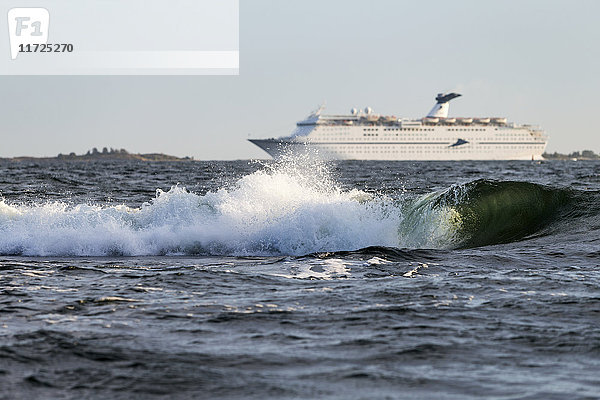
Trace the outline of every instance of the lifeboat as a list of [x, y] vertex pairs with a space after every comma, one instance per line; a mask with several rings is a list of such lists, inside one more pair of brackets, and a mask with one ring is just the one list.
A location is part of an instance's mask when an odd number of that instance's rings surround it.
[[459, 121], [457, 122], [464, 124], [471, 124], [473, 122], [473, 118], [461, 118], [457, 120]]
[[497, 124], [503, 125], [507, 124], [507, 118], [493, 118], [492, 121], [493, 122]]
[[454, 124], [456, 122], [456, 118], [448, 118], [444, 119], [444, 121], [446, 124]]
[[490, 123], [490, 118], [478, 118], [477, 117], [476, 122], [483, 124], [487, 124]]
[[422, 122], [430, 124], [437, 124], [439, 122], [439, 118], [435, 117], [426, 117], [422, 119]]

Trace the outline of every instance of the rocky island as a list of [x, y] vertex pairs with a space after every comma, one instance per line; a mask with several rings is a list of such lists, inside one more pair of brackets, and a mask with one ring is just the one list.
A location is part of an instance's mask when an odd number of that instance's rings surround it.
[[576, 151], [569, 154], [564, 154], [556, 152], [552, 153], [543, 153], [542, 157], [547, 160], [600, 160], [600, 155], [597, 154], [590, 150], [584, 150], [580, 152]]
[[101, 152], [96, 148], [94, 148], [81, 155], [72, 152], [68, 154], [59, 154], [55, 157], [34, 157], [26, 156], [0, 159], [0, 160], [21, 161], [59, 160], [76, 161], [116, 160], [160, 161], [189, 161], [193, 160], [193, 157], [178, 157], [159, 153], [133, 154], [124, 149], [116, 149], [104, 147]]

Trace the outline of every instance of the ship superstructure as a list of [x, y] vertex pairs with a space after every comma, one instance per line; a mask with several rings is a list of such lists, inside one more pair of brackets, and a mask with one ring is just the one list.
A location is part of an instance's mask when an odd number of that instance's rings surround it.
[[305, 119], [297, 123], [297, 127], [290, 136], [267, 139], [248, 139], [276, 159], [282, 154], [308, 148], [316, 149], [321, 156], [331, 159], [366, 160], [521, 160], [541, 159], [547, 143], [547, 136], [539, 126], [511, 124], [503, 117], [462, 118], [448, 117], [449, 101], [462, 95], [455, 93], [446, 93], [437, 95], [435, 105], [426, 117], [419, 119], [408, 119], [376, 114], [369, 106], [363, 110], [352, 109], [350, 115], [323, 115], [323, 106], [313, 112]]

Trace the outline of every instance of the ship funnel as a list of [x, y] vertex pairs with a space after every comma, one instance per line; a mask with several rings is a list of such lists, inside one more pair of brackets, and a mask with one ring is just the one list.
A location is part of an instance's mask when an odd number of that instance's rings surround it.
[[442, 118], [447, 118], [448, 116], [449, 106], [448, 102], [453, 99], [457, 97], [461, 96], [461, 94], [455, 93], [441, 93], [436, 96], [436, 103], [427, 116], [427, 117]]

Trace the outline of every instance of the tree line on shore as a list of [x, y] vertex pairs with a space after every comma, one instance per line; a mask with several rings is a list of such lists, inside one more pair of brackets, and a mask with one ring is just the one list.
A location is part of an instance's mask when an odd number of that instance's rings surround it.
[[576, 151], [568, 154], [564, 154], [556, 152], [552, 153], [543, 153], [542, 156], [546, 159], [568, 160], [575, 159], [592, 160], [596, 160], [600, 159], [600, 155], [597, 154], [590, 150], [584, 150], [580, 152]]
[[74, 152], [65, 155], [61, 153], [56, 157], [57, 159], [68, 160], [82, 160], [105, 159], [126, 159], [146, 161], [170, 161], [193, 160], [193, 157], [179, 157], [158, 153], [136, 154], [128, 152], [125, 148], [117, 149], [105, 147], [100, 151], [95, 147], [93, 149], [89, 150], [84, 154], [78, 155]]

